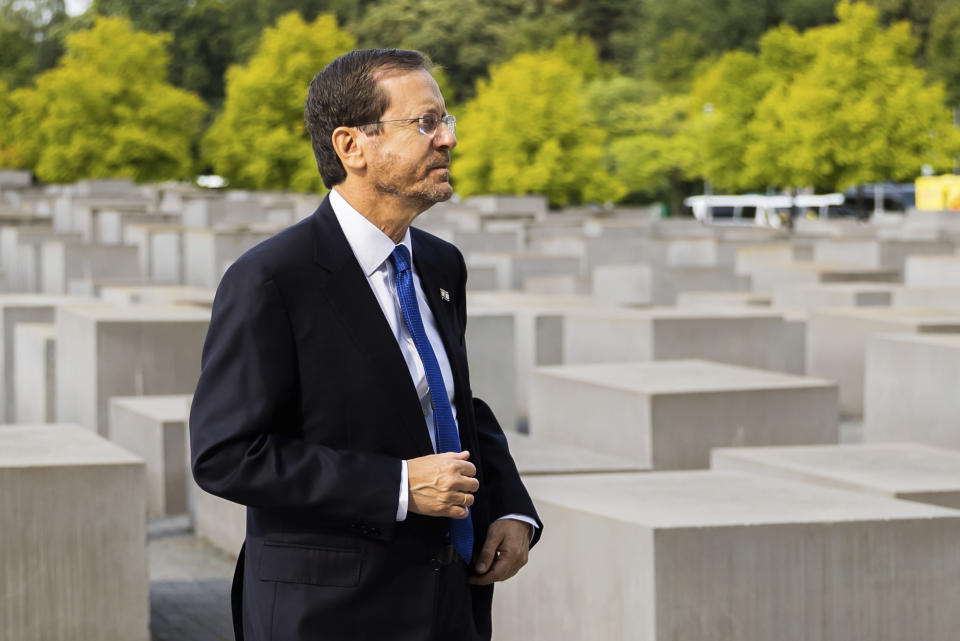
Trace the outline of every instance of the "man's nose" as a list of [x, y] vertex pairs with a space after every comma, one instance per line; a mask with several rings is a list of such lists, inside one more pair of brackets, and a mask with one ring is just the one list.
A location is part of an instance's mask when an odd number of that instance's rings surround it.
[[441, 121], [436, 131], [434, 138], [434, 145], [441, 148], [447, 148], [451, 149], [455, 147], [457, 143], [457, 139], [454, 133], [448, 128], [446, 124]]

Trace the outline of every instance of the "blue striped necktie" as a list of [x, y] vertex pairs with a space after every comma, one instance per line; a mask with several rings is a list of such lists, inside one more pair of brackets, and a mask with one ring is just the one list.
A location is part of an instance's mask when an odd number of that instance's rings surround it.
[[[424, 368], [431, 396], [436, 433], [437, 453], [461, 451], [457, 426], [448, 397], [438, 361], [425, 332], [414, 289], [409, 253], [405, 245], [397, 245], [390, 257], [396, 273], [397, 291], [404, 319], [413, 339]], [[471, 559], [473, 546], [473, 532], [472, 519], [468, 510], [468, 516], [463, 519], [450, 519], [451, 540], [454, 547], [468, 565]]]

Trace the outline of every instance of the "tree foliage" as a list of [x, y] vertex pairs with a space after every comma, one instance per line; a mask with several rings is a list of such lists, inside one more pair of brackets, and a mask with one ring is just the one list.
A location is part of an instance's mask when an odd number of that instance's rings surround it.
[[323, 190], [307, 131], [303, 124], [303, 108], [309, 84], [314, 75], [334, 58], [354, 47], [354, 38], [340, 29], [333, 15], [322, 15], [308, 24], [295, 12], [280, 18], [275, 26], [266, 30], [259, 48], [246, 65], [232, 67], [228, 70], [224, 109], [209, 130], [203, 144], [205, 155], [217, 173], [227, 178], [233, 186], [262, 189]]
[[0, 79], [10, 87], [15, 88], [28, 85], [35, 75], [54, 66], [63, 51], [63, 26], [71, 21], [65, 11], [64, 0], [35, 0], [28, 2], [13, 0], [0, 0]]
[[597, 124], [584, 99], [584, 89], [590, 80], [589, 69], [599, 70], [594, 47], [587, 41], [561, 40], [553, 49], [519, 55], [491, 69], [490, 79], [479, 81], [475, 98], [465, 106], [458, 130], [460, 147], [456, 153], [454, 169], [457, 191], [463, 195], [483, 193], [545, 194], [555, 206], [573, 202], [616, 201], [625, 193], [624, 187], [610, 172], [605, 148], [606, 134]]
[[751, 139], [745, 154], [747, 172], [754, 180], [782, 187], [811, 185], [823, 189], [842, 189], [862, 182], [913, 179], [925, 163], [939, 168], [949, 167], [951, 155], [958, 151], [958, 136], [944, 103], [943, 87], [938, 84], [927, 84], [924, 72], [913, 65], [913, 57], [917, 44], [907, 23], [898, 23], [886, 29], [879, 24], [877, 11], [865, 4], [842, 1], [837, 7], [838, 24], [810, 29], [797, 40], [806, 54], [800, 57], [794, 74], [776, 81], [760, 102], [747, 134]]
[[191, 141], [197, 133], [205, 107], [197, 96], [172, 87], [166, 81], [168, 37], [134, 31], [127, 19], [101, 18], [92, 29], [75, 32], [67, 37], [65, 54], [57, 67], [38, 76], [34, 86], [13, 92], [11, 99], [15, 112], [10, 122], [8, 136], [18, 165], [31, 168], [42, 181], [68, 182], [87, 177], [123, 176], [145, 181], [187, 177], [192, 171]]
[[960, 107], [960, 0], [955, 0], [940, 7], [932, 19], [926, 49], [926, 56], [931, 76], [943, 82], [945, 86], [949, 104]]

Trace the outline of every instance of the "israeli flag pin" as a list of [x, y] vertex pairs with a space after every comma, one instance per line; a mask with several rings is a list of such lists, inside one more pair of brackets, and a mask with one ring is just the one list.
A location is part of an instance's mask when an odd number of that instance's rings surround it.
[[450, 302], [450, 295], [448, 291], [444, 289], [440, 288], [440, 293], [441, 299], [445, 302]]

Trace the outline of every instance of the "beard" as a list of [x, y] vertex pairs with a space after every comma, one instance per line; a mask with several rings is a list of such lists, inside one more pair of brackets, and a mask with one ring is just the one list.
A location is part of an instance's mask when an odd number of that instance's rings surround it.
[[[428, 207], [439, 202], [447, 201], [452, 197], [453, 191], [449, 181], [449, 154], [441, 154], [416, 172], [404, 171], [404, 161], [392, 154], [385, 158], [380, 171], [375, 172], [374, 186], [378, 192], [382, 194], [401, 197], [417, 201]], [[439, 175], [445, 176], [442, 180]]]

